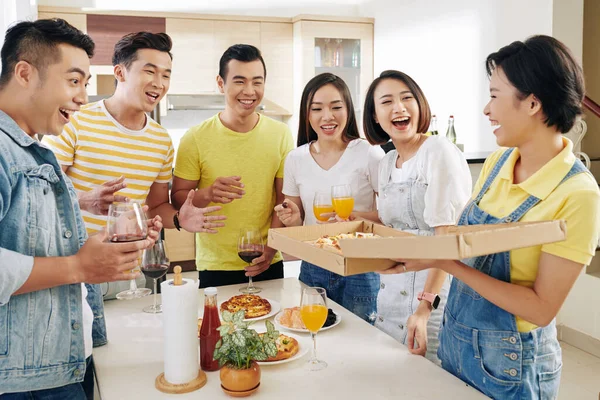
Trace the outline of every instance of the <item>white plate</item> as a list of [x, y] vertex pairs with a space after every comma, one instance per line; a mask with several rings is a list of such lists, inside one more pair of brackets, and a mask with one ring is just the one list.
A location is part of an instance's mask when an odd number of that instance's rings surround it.
[[287, 359], [276, 361], [258, 361], [257, 363], [262, 366], [269, 365], [275, 365], [282, 364], [294, 361], [306, 355], [310, 349], [312, 345], [311, 340], [307, 337], [302, 337], [295, 335], [286, 333], [286, 336], [292, 337], [297, 340], [299, 345], [299, 349], [297, 353], [293, 356]]
[[[270, 318], [275, 315], [281, 310], [281, 306], [279, 302], [266, 298], [265, 298], [271, 305], [271, 309], [270, 313], [260, 317], [252, 318], [248, 319], [244, 319], [245, 322], [250, 322], [264, 320]], [[219, 311], [221, 311], [221, 304], [225, 302], [226, 301], [223, 301], [219, 303]]]
[[[300, 333], [309, 333], [311, 332], [307, 329], [303, 329], [293, 328], [282, 325], [279, 321], [280, 318], [283, 312], [284, 311], [282, 311], [275, 316], [274, 320], [274, 324], [277, 328]], [[342, 319], [341, 315], [336, 313], [336, 320], [332, 325], [320, 329], [319, 332], [327, 330], [332, 328], [336, 326], [340, 323]]]

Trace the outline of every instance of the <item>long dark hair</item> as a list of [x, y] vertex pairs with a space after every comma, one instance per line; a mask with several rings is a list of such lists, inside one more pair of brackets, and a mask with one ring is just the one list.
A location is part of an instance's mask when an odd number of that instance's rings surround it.
[[297, 146], [299, 147], [305, 144], [318, 139], [317, 133], [313, 130], [309, 120], [310, 106], [317, 90], [326, 85], [331, 84], [337, 89], [342, 96], [344, 102], [347, 109], [347, 122], [342, 135], [343, 142], [349, 142], [360, 137], [356, 120], [353, 103], [349, 89], [345, 82], [339, 77], [330, 73], [323, 73], [313, 77], [306, 85], [301, 96], [299, 124], [297, 139]]
[[431, 111], [427, 100], [423, 92], [417, 83], [408, 75], [402, 72], [394, 70], [386, 70], [381, 73], [379, 77], [374, 80], [369, 87], [365, 99], [363, 118], [363, 127], [366, 138], [372, 145], [379, 144], [384, 144], [390, 140], [389, 136], [375, 120], [375, 104], [374, 93], [377, 87], [383, 80], [390, 79], [394, 79], [404, 83], [408, 88], [416, 99], [419, 110], [419, 119], [417, 129], [418, 134], [427, 132], [431, 117]]

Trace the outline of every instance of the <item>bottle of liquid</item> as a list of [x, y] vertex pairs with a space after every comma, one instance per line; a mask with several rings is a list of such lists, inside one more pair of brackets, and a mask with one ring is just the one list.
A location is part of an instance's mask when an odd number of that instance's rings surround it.
[[437, 118], [435, 114], [432, 116], [428, 132], [429, 132], [429, 135], [434, 136], [439, 134], [437, 128]]
[[451, 115], [449, 118], [448, 124], [448, 128], [446, 133], [446, 137], [453, 143], [456, 144], [456, 139], [457, 139], [454, 127], [454, 117]]
[[219, 362], [213, 358], [215, 347], [220, 338], [220, 334], [217, 328], [221, 326], [217, 304], [217, 288], [213, 287], [209, 287], [204, 290], [205, 298], [204, 313], [200, 333], [200, 359], [201, 369], [205, 371], [215, 371], [219, 369]]

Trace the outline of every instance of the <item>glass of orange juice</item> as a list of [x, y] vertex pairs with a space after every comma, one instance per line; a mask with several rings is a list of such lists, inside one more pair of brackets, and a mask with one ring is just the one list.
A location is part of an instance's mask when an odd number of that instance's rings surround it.
[[334, 210], [339, 217], [343, 219], [348, 219], [353, 211], [354, 203], [354, 199], [352, 195], [352, 191], [350, 185], [337, 185], [331, 187], [331, 196]]
[[313, 211], [315, 216], [318, 221], [325, 222], [330, 218], [327, 217], [321, 217], [321, 214], [328, 213], [333, 213], [334, 209], [333, 208], [331, 194], [324, 192], [316, 192], [314, 197], [313, 206]]
[[327, 318], [328, 313], [326, 292], [325, 289], [317, 287], [308, 287], [303, 290], [300, 311], [302, 321], [311, 334], [313, 341], [313, 349], [311, 358], [307, 363], [308, 370], [313, 371], [321, 370], [327, 367], [327, 363], [317, 359], [316, 352], [316, 334], [323, 326]]

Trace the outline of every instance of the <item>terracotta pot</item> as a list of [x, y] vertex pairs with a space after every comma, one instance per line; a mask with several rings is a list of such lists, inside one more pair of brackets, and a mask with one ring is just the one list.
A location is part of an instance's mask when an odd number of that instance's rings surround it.
[[248, 369], [236, 369], [227, 364], [220, 369], [220, 377], [223, 388], [233, 392], [248, 392], [255, 388], [259, 385], [261, 376], [260, 366], [253, 360]]

